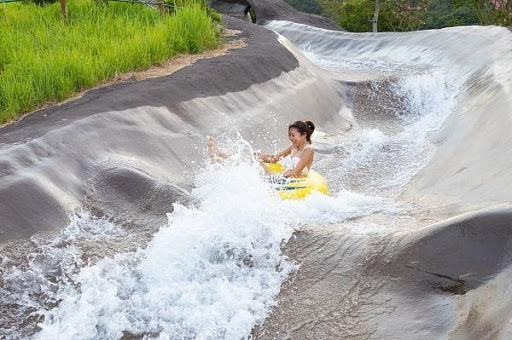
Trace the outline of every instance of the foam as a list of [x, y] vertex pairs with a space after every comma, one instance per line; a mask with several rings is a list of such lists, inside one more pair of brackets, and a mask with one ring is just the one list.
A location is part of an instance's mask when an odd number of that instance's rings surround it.
[[208, 165], [196, 178], [196, 189], [191, 193], [200, 203], [191, 207], [175, 204], [173, 213], [168, 215], [169, 223], [157, 232], [148, 247], [133, 253], [120, 254], [84, 268], [73, 279], [73, 283], [62, 290], [62, 301], [57, 308], [43, 312], [45, 319], [37, 339], [52, 339], [58, 336], [66, 338], [118, 338], [125, 332], [136, 334], [157, 334], [162, 337], [210, 339], [215, 338], [237, 339], [249, 334], [254, 325], [262, 322], [276, 303], [275, 298], [283, 282], [295, 267], [281, 252], [281, 245], [289, 239], [294, 229], [302, 223], [331, 223], [384, 210], [381, 198], [346, 192], [339, 193], [333, 197], [314, 195], [302, 202], [284, 202], [271, 192], [261, 178], [259, 168], [242, 152], [223, 164]]

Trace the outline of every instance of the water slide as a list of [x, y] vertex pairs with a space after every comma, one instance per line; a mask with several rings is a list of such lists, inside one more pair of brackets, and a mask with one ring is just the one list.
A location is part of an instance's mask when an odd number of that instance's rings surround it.
[[[93, 90], [80, 99], [34, 113], [0, 130], [0, 309], [0, 338], [75, 339], [159, 338], [164, 339], [307, 339], [511, 338], [512, 334], [511, 266], [512, 234], [512, 134], [512, 31], [502, 27], [462, 27], [407, 33], [353, 34], [334, 29], [324, 19], [297, 13], [278, 0], [236, 2], [243, 13], [248, 5], [255, 7], [259, 26], [226, 17], [226, 23], [247, 46], [214, 59], [204, 60], [168, 76]], [[313, 135], [316, 168], [329, 182], [330, 196], [312, 195], [303, 201], [282, 201], [270, 193], [249, 153], [254, 150], [275, 151], [287, 146], [287, 124], [298, 119], [312, 119], [318, 127]], [[235, 155], [222, 164], [210, 164], [203, 144], [207, 135], [216, 135], [219, 146]]]

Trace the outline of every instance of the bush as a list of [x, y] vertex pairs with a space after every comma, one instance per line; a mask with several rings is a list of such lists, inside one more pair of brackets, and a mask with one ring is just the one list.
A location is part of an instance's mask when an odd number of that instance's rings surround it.
[[206, 15], [203, 7], [199, 4], [193, 4], [176, 9], [174, 20], [168, 22], [169, 28], [174, 34], [169, 37], [169, 44], [173, 50], [179, 53], [189, 52], [198, 53], [203, 50], [214, 47], [217, 43], [216, 32], [210, 28], [212, 24], [211, 18]]
[[340, 25], [344, 28], [350, 31], [360, 32], [364, 32], [371, 31], [371, 25], [370, 21], [373, 17], [374, 7], [372, 4], [374, 0], [348, 0], [343, 3], [341, 7], [340, 20]]
[[429, 4], [428, 10], [425, 14], [425, 22], [421, 29], [431, 29], [455, 26], [471, 25], [478, 24], [478, 18], [475, 10], [469, 1], [461, 1], [431, 0]]
[[209, 7], [207, 2], [205, 1], [207, 0], [165, 0], [166, 4], [171, 6], [175, 10], [180, 8], [187, 7], [193, 5], [198, 5], [204, 9], [209, 17], [214, 21], [217, 22], [222, 22], [222, 16], [217, 12], [210, 7]]
[[[489, 23], [505, 22], [499, 12], [489, 5], [490, 0], [381, 0], [378, 27], [378, 31], [407, 31], [419, 29], [439, 28], [451, 26], [477, 24], [478, 22]], [[343, 27], [350, 31], [363, 32], [372, 30], [371, 22], [375, 7], [375, 0], [319, 0], [324, 11], [334, 19]], [[510, 14], [507, 18], [512, 19]], [[489, 19], [491, 15], [493, 19]]]

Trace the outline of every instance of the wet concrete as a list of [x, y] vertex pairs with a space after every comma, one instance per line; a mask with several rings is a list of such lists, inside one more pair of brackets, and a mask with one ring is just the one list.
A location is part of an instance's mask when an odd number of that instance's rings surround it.
[[[311, 71], [300, 69], [297, 57], [278, 41], [278, 35], [262, 27], [226, 17], [227, 28], [242, 32], [230, 39], [245, 39], [247, 46], [216, 58], [204, 60], [164, 77], [115, 85], [90, 91], [81, 98], [55, 107], [36, 112], [0, 130], [0, 215], [0, 242], [29, 237], [35, 233], [60, 229], [68, 223], [70, 214], [85, 208], [112, 217], [116, 215], [124, 221], [142, 221], [155, 227], [165, 221], [165, 212], [172, 211], [172, 202], [182, 199], [191, 186], [193, 174], [204, 159], [204, 140], [207, 135], [217, 133], [214, 129], [225, 125], [226, 113], [230, 111], [221, 98], [245, 91], [259, 97], [277, 97], [270, 103], [283, 113], [284, 127], [296, 109], [281, 105], [288, 100], [279, 94], [279, 88], [301, 86], [305, 92], [312, 85], [325, 100], [316, 113], [328, 117], [339, 110], [341, 102], [338, 96], [327, 97], [331, 92], [325, 90], [327, 83], [318, 76], [318, 82], [310, 76]], [[266, 125], [265, 114], [270, 115], [269, 110], [261, 100], [249, 105], [249, 101], [236, 99], [235, 113], [251, 111]], [[127, 195], [144, 182], [144, 203], [133, 203]], [[256, 131], [248, 125], [240, 130], [247, 134]], [[221, 102], [220, 107], [206, 103], [202, 99]], [[309, 77], [309, 86], [303, 83]], [[143, 212], [138, 218], [132, 217]], [[168, 199], [161, 199], [168, 194]]]
[[[357, 128], [354, 120], [341, 110], [350, 106], [357, 120], [379, 126], [383, 123], [394, 129], [391, 114], [379, 109], [383, 102], [368, 100], [373, 86], [366, 80], [340, 82], [328, 79], [325, 72], [309, 64], [292, 45], [266, 29], [226, 17], [229, 28], [241, 30], [248, 46], [222, 57], [200, 62], [167, 77], [119, 85], [92, 91], [82, 98], [54, 108], [40, 111], [0, 130], [0, 191], [1, 241], [28, 240], [38, 233], [61, 228], [69, 222], [68, 215], [84, 208], [126, 226], [156, 228], [165, 222], [165, 213], [171, 211], [173, 202], [189, 202], [188, 194], [194, 170], [192, 163], [204, 160], [204, 136], [236, 122], [245, 136], [257, 137], [262, 130], [275, 133], [298, 113], [311, 116], [323, 131], [341, 134]], [[283, 250], [300, 267], [278, 295], [279, 303], [264, 324], [252, 330], [254, 337], [264, 339], [317, 339], [510, 338], [511, 288], [512, 211], [510, 205], [510, 157], [502, 157], [510, 153], [508, 78], [509, 70], [504, 68], [502, 80], [483, 83], [484, 72], [470, 85], [468, 105], [456, 113], [433, 142], [438, 148], [435, 157], [414, 179], [400, 197], [401, 202], [415, 202], [424, 210], [405, 217], [381, 216], [373, 217], [378, 223], [399, 228], [372, 233], [357, 232], [358, 220], [348, 221], [342, 225], [302, 226]], [[458, 62], [472, 64], [478, 58], [464, 59], [462, 48], [473, 49], [504, 34], [491, 28], [486, 32], [469, 28], [459, 31], [434, 31], [404, 35], [398, 41], [393, 34], [369, 35], [360, 42], [353, 35], [337, 39], [338, 32], [288, 32], [293, 41], [324, 39], [325, 51], [350, 44], [361, 53], [369, 46], [378, 50], [387, 44], [433, 45]], [[303, 20], [278, 2], [246, 0], [256, 8], [260, 22], [276, 19]], [[486, 119], [484, 108], [493, 109], [495, 120]], [[484, 51], [479, 54], [485, 64], [488, 53]], [[473, 184], [476, 173], [483, 179]], [[382, 100], [394, 101], [386, 94]], [[459, 40], [463, 46], [452, 47]], [[402, 109], [399, 102], [392, 109]], [[498, 99], [487, 105], [494, 95]], [[479, 143], [468, 143], [474, 137]]]

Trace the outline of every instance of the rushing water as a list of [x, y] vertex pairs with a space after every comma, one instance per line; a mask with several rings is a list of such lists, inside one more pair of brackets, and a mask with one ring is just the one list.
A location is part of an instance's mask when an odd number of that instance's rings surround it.
[[[332, 183], [357, 189], [367, 193], [376, 194], [391, 197], [396, 196], [402, 188], [423, 165], [427, 163], [433, 150], [427, 139], [430, 134], [438, 129], [454, 108], [456, 101], [456, 86], [449, 84], [444, 74], [439, 69], [419, 74], [407, 75], [391, 85], [389, 89], [397, 100], [401, 101], [406, 110], [397, 112], [395, 117], [391, 117], [392, 123], [392, 129], [381, 130], [370, 121], [370, 126], [365, 126], [365, 121], [360, 121], [361, 129], [349, 140], [338, 146], [339, 152], [330, 166], [331, 170], [328, 175]], [[378, 86], [374, 96], [378, 96]]]
[[[157, 231], [149, 242], [135, 250], [121, 244], [134, 241], [123, 228], [85, 213], [73, 217], [69, 226], [51, 242], [40, 244], [25, 264], [14, 263], [6, 257], [2, 258], [3, 280], [0, 290], [0, 301], [4, 309], [0, 337], [13, 338], [32, 336], [38, 339], [114, 339], [129, 335], [166, 339], [239, 339], [249, 336], [254, 325], [261, 324], [276, 303], [276, 297], [283, 282], [298, 267], [282, 254], [281, 247], [302, 224], [342, 223], [347, 220], [380, 212], [392, 214], [400, 208], [394, 200], [400, 190], [429, 158], [431, 150], [427, 137], [440, 126], [454, 108], [462, 79], [452, 79], [437, 55], [427, 54], [424, 50], [368, 51], [341, 55], [343, 48], [334, 54], [308, 44], [297, 44], [316, 65], [334, 72], [362, 70], [379, 72], [394, 79], [386, 89], [407, 109], [396, 111], [390, 118], [392, 129], [381, 130], [369, 121], [360, 121], [360, 128], [349, 138], [317, 140], [329, 146], [318, 153], [320, 168], [330, 184], [330, 196], [312, 195], [303, 201], [281, 201], [271, 193], [261, 178], [258, 166], [241, 152], [222, 164], [207, 164], [198, 171], [192, 193], [195, 203], [190, 206], [175, 204], [173, 212], [168, 215], [168, 223]], [[91, 248], [100, 244], [107, 250], [90, 258]], [[379, 97], [379, 78], [375, 82], [375, 98]], [[366, 232], [361, 225], [358, 232]], [[374, 226], [367, 232], [375, 232]]]
[[341, 192], [329, 197], [314, 195], [305, 202], [283, 202], [271, 194], [261, 179], [258, 169], [248, 161], [237, 159], [222, 165], [210, 165], [199, 174], [193, 195], [198, 201], [197, 206], [187, 207], [177, 204], [166, 225], [159, 230], [146, 248], [105, 258], [85, 268], [81, 256], [84, 251], [77, 241], [86, 238], [91, 242], [107, 239], [123, 232], [106, 222], [86, 216], [76, 217], [62, 235], [52, 243], [43, 247], [36, 261], [31, 261], [25, 269], [13, 268], [5, 272], [3, 293], [12, 298], [12, 303], [17, 303], [20, 312], [30, 312], [35, 320], [45, 319], [39, 325], [43, 330], [35, 337], [42, 339], [69, 338], [120, 338], [124, 333], [154, 335], [172, 338], [238, 338], [249, 333], [254, 324], [262, 321], [268, 313], [282, 282], [295, 267], [281, 255], [280, 247], [292, 234], [293, 228], [302, 223], [335, 222], [385, 209], [382, 199], [348, 192]]

